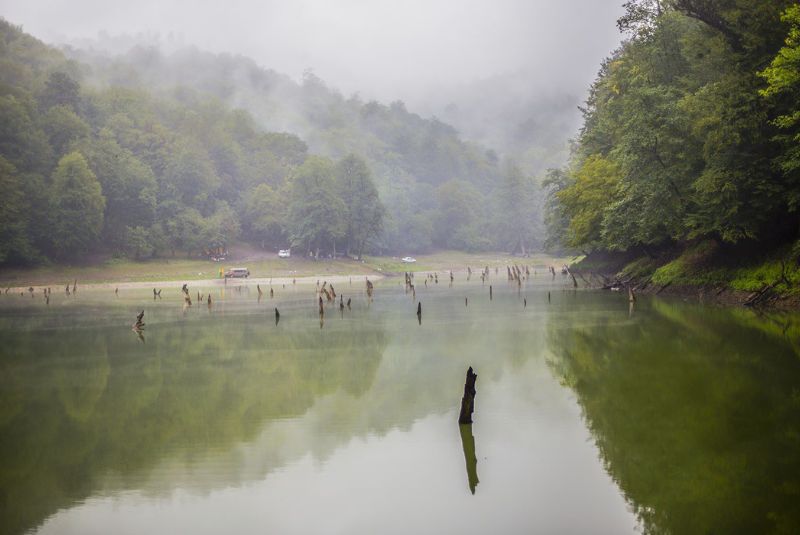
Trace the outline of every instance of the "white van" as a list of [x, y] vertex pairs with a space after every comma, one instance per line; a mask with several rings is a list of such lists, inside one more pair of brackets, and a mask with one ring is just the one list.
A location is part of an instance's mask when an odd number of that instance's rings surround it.
[[236, 268], [232, 268], [225, 272], [225, 278], [245, 278], [249, 277], [250, 273], [248, 269], [241, 267]]

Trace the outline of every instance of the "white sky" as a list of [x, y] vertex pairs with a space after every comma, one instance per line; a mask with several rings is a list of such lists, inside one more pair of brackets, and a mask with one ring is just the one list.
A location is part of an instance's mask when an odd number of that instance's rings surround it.
[[596, 75], [601, 60], [615, 48], [620, 39], [615, 24], [624, 0], [223, 0], [0, 0], [0, 15], [51, 44], [94, 37], [103, 31], [112, 35], [156, 32], [164, 42], [171, 38], [215, 52], [240, 53], [254, 58], [259, 64], [297, 78], [307, 67], [346, 94], [360, 92], [363, 96], [387, 101], [400, 99], [411, 102], [485, 78], [520, 73], [546, 87], [582, 93]]

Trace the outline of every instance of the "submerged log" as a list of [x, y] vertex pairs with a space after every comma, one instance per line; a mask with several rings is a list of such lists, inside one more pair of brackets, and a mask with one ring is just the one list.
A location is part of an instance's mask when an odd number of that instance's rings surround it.
[[473, 371], [471, 365], [468, 369], [466, 376], [466, 381], [464, 387], [464, 392], [461, 403], [461, 407], [459, 417], [458, 424], [473, 424], [472, 417], [474, 409], [474, 400], [476, 393], [475, 386], [477, 375]]

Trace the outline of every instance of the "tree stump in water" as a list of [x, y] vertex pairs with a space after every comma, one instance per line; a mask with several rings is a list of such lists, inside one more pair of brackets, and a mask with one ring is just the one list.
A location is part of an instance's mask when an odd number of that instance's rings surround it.
[[133, 325], [133, 330], [138, 331], [140, 331], [144, 329], [145, 324], [143, 320], [144, 313], [143, 309], [136, 317], [136, 321]]
[[475, 386], [477, 375], [473, 371], [472, 367], [470, 366], [466, 375], [466, 381], [464, 387], [464, 393], [462, 399], [460, 413], [458, 422], [461, 424], [473, 424], [472, 417], [474, 409], [474, 400], [476, 393]]

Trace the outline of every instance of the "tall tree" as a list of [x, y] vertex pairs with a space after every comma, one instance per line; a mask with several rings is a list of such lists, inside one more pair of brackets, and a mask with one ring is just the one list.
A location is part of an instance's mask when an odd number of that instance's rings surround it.
[[360, 157], [350, 154], [337, 163], [335, 172], [338, 185], [338, 192], [345, 205], [344, 217], [346, 228], [346, 252], [349, 256], [353, 251], [357, 258], [361, 259], [364, 250], [370, 240], [378, 237], [383, 230], [384, 209], [366, 163]]
[[32, 259], [34, 252], [30, 242], [27, 227], [29, 218], [22, 186], [15, 167], [0, 155], [0, 189], [3, 193], [3, 201], [0, 205], [0, 263], [11, 261], [27, 261]]
[[335, 252], [337, 240], [344, 238], [346, 234], [345, 204], [337, 193], [334, 164], [329, 159], [318, 157], [309, 157], [295, 172], [291, 179], [288, 224], [288, 233], [293, 246], [301, 247], [318, 257], [321, 249]]
[[531, 177], [525, 175], [514, 161], [506, 162], [499, 193], [501, 211], [496, 215], [500, 218], [499, 225], [504, 237], [504, 244], [512, 254], [518, 252], [523, 255], [527, 253], [534, 239], [541, 216], [537, 202], [534, 183]]
[[102, 228], [105, 203], [100, 184], [82, 154], [78, 152], [72, 152], [61, 158], [52, 178], [52, 197], [53, 215], [52, 246], [58, 257], [73, 257], [89, 251], [99, 238]]

